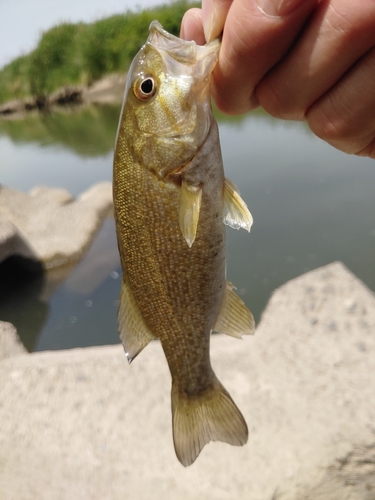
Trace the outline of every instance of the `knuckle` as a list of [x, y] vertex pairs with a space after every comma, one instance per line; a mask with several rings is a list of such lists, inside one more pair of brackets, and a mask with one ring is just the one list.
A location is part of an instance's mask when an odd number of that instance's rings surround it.
[[375, 152], [375, 121], [371, 124], [363, 120], [349, 112], [345, 113], [341, 113], [327, 112], [327, 108], [318, 106], [312, 108], [307, 114], [307, 123], [314, 134], [338, 149], [346, 153], [367, 156], [374, 158]]
[[375, 136], [370, 143], [364, 148], [362, 149], [359, 152], [355, 153], [359, 156], [369, 157], [370, 158], [375, 159]]
[[297, 103], [294, 99], [289, 98], [288, 92], [281, 92], [279, 86], [266, 79], [266, 80], [260, 82], [255, 90], [256, 97], [260, 105], [272, 116], [276, 118], [299, 120], [303, 120], [305, 115], [305, 108]]
[[328, 96], [323, 105], [316, 104], [311, 107], [306, 114], [306, 118], [309, 126], [315, 135], [328, 142], [344, 141], [350, 138], [353, 133], [353, 125], [350, 112], [336, 112], [334, 103]]
[[345, 141], [350, 135], [348, 126], [345, 121], [340, 116], [335, 119], [328, 119], [323, 116], [319, 118], [316, 116], [310, 117], [308, 113], [307, 120], [308, 124], [313, 133], [325, 141], [330, 142]]

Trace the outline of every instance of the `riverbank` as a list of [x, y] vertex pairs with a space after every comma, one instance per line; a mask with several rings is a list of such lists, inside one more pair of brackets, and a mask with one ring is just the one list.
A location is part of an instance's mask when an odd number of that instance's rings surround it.
[[126, 80], [126, 75], [112, 74], [101, 79], [90, 86], [78, 85], [71, 85], [62, 87], [48, 96], [14, 100], [5, 103], [0, 106], [0, 119], [9, 119], [22, 118], [27, 113], [31, 111], [48, 111], [63, 107], [87, 104], [114, 103], [118, 103], [122, 101]]
[[[0, 104], [8, 103], [14, 100], [19, 102], [4, 108], [5, 114], [15, 107], [23, 109], [18, 100], [25, 100], [26, 109], [42, 109], [52, 101], [52, 97], [55, 93], [55, 102], [79, 102], [81, 86], [91, 85], [110, 74], [122, 74], [127, 71], [134, 57], [147, 38], [150, 23], [156, 18], [167, 31], [175, 35], [179, 34], [181, 19], [188, 8], [199, 5], [186, 0], [179, 0], [140, 11], [138, 7], [89, 23], [77, 23], [63, 22], [42, 33], [34, 50], [15, 59], [0, 69]], [[57, 90], [66, 88], [62, 93]], [[43, 96], [50, 96], [49, 100]]]
[[192, 500], [203, 498], [210, 500], [254, 499], [263, 500], [370, 500], [375, 490], [374, 456], [375, 386], [375, 298], [373, 293], [340, 263], [336, 262], [293, 279], [275, 291], [269, 302], [255, 335], [240, 341], [221, 335], [213, 335], [211, 351], [214, 369], [242, 411], [249, 425], [249, 443], [240, 448], [214, 442], [205, 447], [195, 464], [185, 470], [177, 460], [173, 450], [170, 408], [170, 375], [159, 342], [152, 342], [129, 368], [121, 345], [25, 354], [11, 325], [0, 322], [0, 360], [0, 381], [0, 495], [2, 499], [45, 500], [87, 499]]

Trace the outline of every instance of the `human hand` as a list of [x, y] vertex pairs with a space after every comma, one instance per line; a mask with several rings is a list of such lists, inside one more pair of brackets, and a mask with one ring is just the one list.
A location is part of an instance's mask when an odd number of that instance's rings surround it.
[[201, 45], [223, 33], [219, 60], [213, 74], [212, 91], [215, 102], [222, 111], [229, 114], [240, 114], [251, 110], [260, 105], [273, 116], [284, 119], [305, 120], [316, 135], [344, 152], [375, 158], [375, 2], [371, 0], [220, 0], [202, 0], [202, 9], [191, 9], [184, 16], [181, 28], [181, 36], [186, 39], [193, 39]]

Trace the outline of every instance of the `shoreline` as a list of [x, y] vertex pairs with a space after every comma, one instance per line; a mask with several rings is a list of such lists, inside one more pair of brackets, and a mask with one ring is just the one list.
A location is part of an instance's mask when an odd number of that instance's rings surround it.
[[80, 85], [67, 85], [57, 90], [48, 96], [38, 97], [31, 97], [24, 99], [17, 99], [4, 103], [0, 105], [0, 119], [6, 119], [21, 118], [32, 111], [49, 111], [53, 109], [86, 104], [120, 103], [123, 97], [126, 79], [126, 75], [110, 74], [90, 86]]

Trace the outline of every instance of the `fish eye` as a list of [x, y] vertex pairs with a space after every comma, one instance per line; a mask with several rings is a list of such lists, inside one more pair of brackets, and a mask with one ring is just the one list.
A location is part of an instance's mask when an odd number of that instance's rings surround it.
[[155, 94], [157, 89], [155, 79], [150, 75], [141, 75], [136, 81], [133, 88], [133, 91], [135, 95], [139, 100], [146, 101], [153, 97]]

